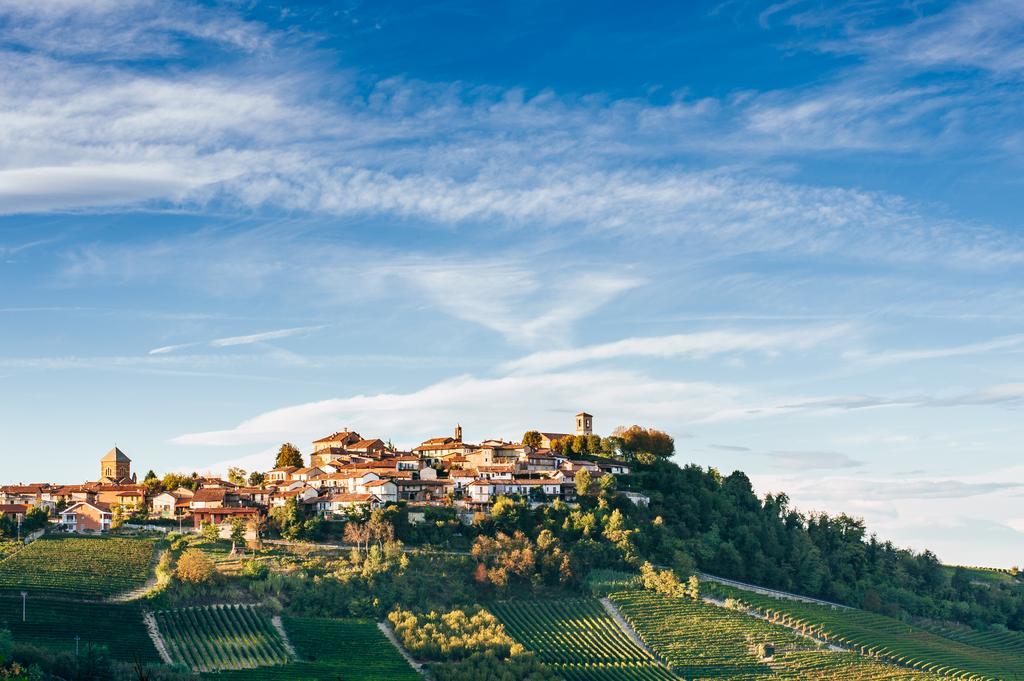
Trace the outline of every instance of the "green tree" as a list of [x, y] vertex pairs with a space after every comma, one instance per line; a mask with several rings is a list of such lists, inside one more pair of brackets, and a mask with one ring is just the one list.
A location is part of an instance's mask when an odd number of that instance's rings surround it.
[[535, 430], [529, 430], [524, 433], [521, 441], [524, 446], [529, 446], [535, 449], [540, 448], [542, 441], [542, 437], [541, 433]]
[[47, 525], [49, 517], [48, 510], [42, 506], [32, 506], [26, 513], [23, 519], [22, 526], [23, 533], [30, 533]]
[[230, 523], [231, 527], [230, 538], [232, 542], [231, 554], [235, 553], [238, 545], [244, 545], [248, 523], [242, 518], [236, 516], [231, 519]]
[[215, 543], [220, 538], [219, 528], [212, 522], [202, 524], [201, 529], [201, 535], [206, 542], [211, 543]]
[[599, 493], [602, 498], [608, 499], [615, 495], [616, 487], [616, 479], [614, 475], [610, 473], [606, 473], [599, 478], [598, 481]]
[[595, 491], [595, 483], [591, 474], [587, 469], [580, 469], [576, 474], [574, 478], [577, 496], [592, 496]]
[[206, 553], [198, 549], [189, 549], [184, 552], [178, 561], [175, 574], [178, 579], [184, 582], [198, 584], [208, 582], [212, 579], [215, 571], [214, 563]]
[[275, 468], [295, 467], [300, 468], [304, 466], [302, 455], [298, 448], [291, 443], [284, 443], [280, 448], [275, 461]]
[[228, 470], [227, 477], [228, 481], [236, 485], [241, 486], [245, 484], [246, 478], [246, 471], [237, 467], [230, 467]]
[[263, 485], [266, 479], [266, 475], [263, 472], [254, 471], [249, 474], [248, 481], [248, 485], [252, 487], [259, 487]]

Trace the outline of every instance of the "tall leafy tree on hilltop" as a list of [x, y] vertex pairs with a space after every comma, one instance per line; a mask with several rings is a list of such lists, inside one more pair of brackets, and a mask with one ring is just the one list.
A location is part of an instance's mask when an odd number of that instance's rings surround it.
[[291, 443], [285, 443], [280, 448], [276, 458], [275, 468], [295, 467], [300, 468], [304, 465], [301, 453], [297, 447]]
[[525, 431], [522, 437], [521, 443], [525, 446], [529, 446], [535, 448], [535, 449], [540, 448], [542, 441], [541, 433], [535, 430]]
[[642, 453], [648, 453], [658, 458], [669, 458], [675, 453], [674, 439], [668, 433], [651, 428], [644, 428], [636, 424], [627, 428], [618, 427], [612, 434], [618, 441], [621, 453], [627, 458], [635, 458]]

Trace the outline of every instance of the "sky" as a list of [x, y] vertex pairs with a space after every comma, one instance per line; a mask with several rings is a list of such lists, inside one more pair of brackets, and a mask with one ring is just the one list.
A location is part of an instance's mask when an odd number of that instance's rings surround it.
[[143, 472], [270, 468], [274, 449], [289, 440], [308, 453], [313, 439], [348, 427], [406, 448], [462, 425], [468, 440], [572, 429], [574, 413], [587, 410], [600, 433], [637, 422], [674, 435], [678, 462], [747, 472], [758, 493], [785, 491], [801, 511], [855, 514], [882, 538], [959, 564], [1006, 566], [1024, 564], [1024, 227], [1021, 223], [1024, 132], [1024, 5], [1014, 0], [959, 2], [536, 2], [190, 2], [186, 0], [0, 0], [0, 453], [4, 482], [95, 479], [99, 457], [117, 443]]

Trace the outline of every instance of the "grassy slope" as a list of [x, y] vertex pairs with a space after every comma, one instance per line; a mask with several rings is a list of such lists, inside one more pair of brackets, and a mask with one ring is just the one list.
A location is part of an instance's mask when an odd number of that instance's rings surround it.
[[946, 674], [978, 675], [994, 679], [1024, 679], [1024, 655], [999, 646], [983, 647], [945, 637], [891, 618], [857, 609], [839, 609], [766, 596], [735, 588], [715, 585], [714, 590], [721, 595], [736, 598], [783, 623], [799, 627], [825, 639], [916, 668]]
[[141, 607], [136, 604], [85, 603], [47, 599], [30, 595], [27, 604], [27, 622], [22, 622], [22, 599], [0, 598], [0, 627], [11, 630], [15, 642], [33, 645], [57, 652], [75, 652], [75, 636], [80, 636], [80, 645], [84, 647], [90, 643], [107, 646], [113, 657], [128, 661], [135, 660], [157, 662], [161, 661], [143, 624]]
[[284, 618], [285, 629], [303, 661], [282, 666], [204, 675], [203, 678], [218, 679], [224, 681], [336, 681], [340, 678], [346, 681], [419, 681], [423, 678], [410, 667], [372, 621], [311, 618]]

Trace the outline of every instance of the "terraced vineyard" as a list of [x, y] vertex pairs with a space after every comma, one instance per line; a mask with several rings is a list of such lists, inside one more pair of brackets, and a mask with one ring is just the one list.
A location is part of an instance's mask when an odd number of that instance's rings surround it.
[[13, 592], [26, 591], [97, 599], [123, 593], [141, 587], [148, 579], [156, 543], [152, 540], [119, 538], [45, 537], [34, 542], [0, 563], [0, 592]]
[[1013, 631], [979, 631], [967, 628], [961, 629], [936, 625], [922, 627], [934, 633], [947, 638], [979, 648], [1012, 653], [1019, 655], [1024, 655], [1024, 633]]
[[613, 594], [610, 599], [649, 647], [663, 657], [674, 670], [688, 678], [772, 678], [772, 669], [754, 653], [758, 643], [772, 643], [777, 649], [809, 647], [807, 639], [742, 613], [687, 599], [666, 597], [647, 591], [630, 591]]
[[[835, 679], [839, 681], [933, 681], [944, 677], [902, 668], [849, 652], [838, 652], [821, 647], [812, 640], [779, 626], [746, 614], [707, 603], [680, 598], [668, 598], [646, 591], [614, 593], [611, 600], [647, 644], [667, 661], [672, 669], [686, 678], [767, 680]], [[775, 653], [762, 659], [758, 654], [758, 644], [771, 644]]]
[[11, 630], [15, 642], [33, 645], [57, 652], [75, 652], [75, 636], [80, 637], [79, 645], [83, 647], [90, 644], [107, 646], [113, 658], [129, 661], [159, 662], [160, 658], [144, 626], [142, 610], [138, 604], [87, 603], [48, 599], [34, 595], [27, 598], [27, 622], [22, 622], [22, 598], [0, 598], [0, 628]]
[[596, 599], [561, 599], [547, 601], [509, 601], [493, 605], [488, 608], [505, 626], [507, 633], [568, 681], [668, 680], [678, 678], [621, 630]]
[[828, 679], [836, 681], [941, 681], [947, 677], [908, 669], [882, 663], [853, 652], [840, 652], [820, 650], [799, 650], [778, 654], [769, 662], [774, 674], [771, 678], [787, 681], [803, 681], [809, 679]]
[[1024, 679], [1024, 654], [1011, 647], [1001, 647], [994, 639], [982, 647], [984, 634], [969, 636], [964, 640], [956, 640], [880, 615], [857, 609], [840, 609], [766, 596], [717, 584], [713, 589], [719, 594], [737, 599], [770, 619], [845, 647], [908, 667], [954, 678], [1018, 680]]
[[174, 661], [185, 665], [197, 672], [247, 669], [284, 664], [291, 660], [282, 638], [269, 619], [262, 611], [252, 606], [236, 605], [215, 605], [155, 612], [154, 616], [169, 653]]
[[411, 668], [373, 622], [361, 620], [345, 620], [310, 618], [287, 618], [283, 619], [284, 627], [301, 660], [283, 666], [258, 668], [254, 670], [226, 671], [204, 675], [203, 678], [221, 681], [337, 681], [342, 678], [346, 681], [422, 681], [423, 677]]

